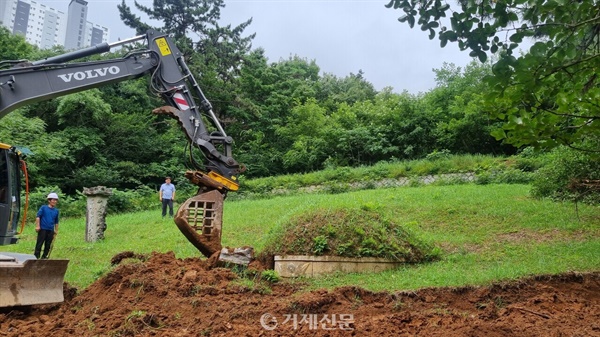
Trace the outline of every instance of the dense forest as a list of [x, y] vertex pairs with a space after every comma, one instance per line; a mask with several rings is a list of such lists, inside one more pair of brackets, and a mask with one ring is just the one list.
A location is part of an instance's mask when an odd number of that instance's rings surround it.
[[[360, 70], [342, 77], [322, 72], [317, 63], [299, 56], [274, 61], [266, 59], [264, 49], [252, 49], [251, 19], [235, 27], [219, 24], [220, 12], [225, 8], [223, 0], [205, 2], [209, 6], [199, 6], [197, 0], [155, 2], [154, 8], [136, 4], [133, 10], [124, 1], [119, 7], [123, 21], [141, 34], [148, 28], [155, 28], [171, 35], [185, 55], [188, 63], [228, 134], [234, 139], [234, 158], [247, 166], [246, 178], [310, 172], [332, 167], [372, 165], [381, 162], [424, 158], [434, 153], [512, 155], [528, 144], [539, 145], [532, 141], [511, 142], [506, 139], [507, 114], [499, 114], [500, 105], [512, 112], [511, 97], [506, 96], [490, 111], [489, 96], [496, 89], [486, 80], [496, 73], [492, 62], [475, 60], [463, 69], [449, 63], [434, 71], [437, 86], [426, 93], [411, 94], [401, 88], [386, 88], [378, 92]], [[33, 187], [57, 189], [68, 195], [76, 195], [83, 187], [102, 185], [122, 190], [156, 190], [166, 175], [181, 177], [186, 169], [186, 139], [174, 121], [167, 117], [150, 114], [151, 110], [165, 103], [149, 94], [147, 77], [76, 93], [20, 108], [2, 119], [0, 134], [2, 142], [25, 146], [33, 152], [28, 161]], [[0, 60], [26, 59], [34, 60], [65, 52], [59, 49], [39, 50], [3, 29], [0, 33]], [[136, 10], [163, 24], [159, 27], [150, 27], [136, 15]], [[121, 57], [126, 49], [93, 58], [111, 59]], [[598, 145], [597, 134], [586, 135], [589, 148]], [[581, 140], [570, 138], [564, 144], [574, 147], [584, 144]]]

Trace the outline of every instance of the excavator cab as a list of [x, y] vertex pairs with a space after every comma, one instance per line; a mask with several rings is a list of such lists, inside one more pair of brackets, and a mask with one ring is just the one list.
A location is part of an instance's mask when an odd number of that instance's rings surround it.
[[17, 240], [16, 236], [18, 227], [18, 221], [20, 217], [20, 185], [21, 181], [20, 176], [20, 157], [19, 152], [12, 147], [6, 144], [0, 144], [0, 245], [14, 244]]
[[[5, 252], [0, 252], [0, 307], [22, 306], [62, 302], [64, 298], [63, 293], [63, 282], [69, 260], [37, 260], [34, 255]], [[26, 207], [21, 208], [21, 172], [26, 173], [21, 151], [9, 145], [0, 143], [0, 245], [16, 244], [18, 240], [18, 235], [23, 228], [24, 222], [19, 230], [19, 220], [23, 212], [23, 219], [26, 214]]]

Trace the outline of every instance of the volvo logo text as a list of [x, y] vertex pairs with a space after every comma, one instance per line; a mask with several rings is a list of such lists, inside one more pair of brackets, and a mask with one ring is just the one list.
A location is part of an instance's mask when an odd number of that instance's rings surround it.
[[116, 66], [111, 66], [109, 67], [99, 68], [71, 73], [59, 75], [57, 76], [65, 82], [71, 82], [73, 79], [78, 81], [82, 81], [82, 80], [106, 76], [108, 74], [116, 75], [120, 72], [120, 68]]

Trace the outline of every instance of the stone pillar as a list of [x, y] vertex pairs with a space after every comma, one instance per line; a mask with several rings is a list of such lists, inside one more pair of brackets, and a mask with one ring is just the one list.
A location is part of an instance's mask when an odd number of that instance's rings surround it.
[[86, 233], [85, 238], [86, 242], [95, 242], [104, 238], [104, 232], [107, 228], [105, 220], [107, 211], [108, 196], [112, 195], [112, 190], [103, 186], [95, 186], [97, 187], [85, 188], [83, 190], [83, 194], [87, 196], [86, 227]]

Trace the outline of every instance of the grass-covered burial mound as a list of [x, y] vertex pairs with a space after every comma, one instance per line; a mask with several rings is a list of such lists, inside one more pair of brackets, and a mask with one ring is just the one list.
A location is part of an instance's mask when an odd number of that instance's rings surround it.
[[366, 207], [358, 208], [318, 209], [307, 212], [292, 218], [287, 222], [282, 224], [270, 233], [263, 251], [261, 255], [271, 256], [278, 255], [324, 255], [348, 257], [377, 257], [410, 263], [417, 263], [435, 260], [439, 258], [439, 250], [432, 245], [421, 240], [404, 227], [386, 218], [379, 213]]

